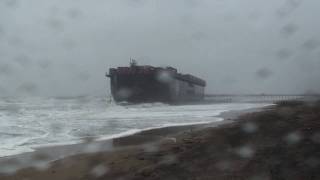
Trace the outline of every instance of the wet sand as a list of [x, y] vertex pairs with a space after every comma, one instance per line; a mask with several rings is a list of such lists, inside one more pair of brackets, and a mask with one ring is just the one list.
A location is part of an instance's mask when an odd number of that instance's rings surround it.
[[[83, 180], [100, 179], [206, 179], [320, 179], [320, 120], [320, 103], [316, 104], [285, 103], [276, 107], [267, 108], [260, 112], [247, 112], [243, 116], [243, 112], [229, 112], [222, 115], [226, 120], [215, 124], [165, 128], [147, 131], [130, 136], [107, 141], [93, 142], [89, 140], [82, 144], [44, 148], [40, 149], [34, 153], [23, 154], [14, 158], [2, 159], [0, 163], [1, 169], [6, 168], [7, 173], [13, 173], [0, 175], [1, 180], [13, 179], [46, 180], [56, 179], [63, 180], [79, 179]], [[13, 168], [22, 162], [27, 166], [34, 166], [14, 172]], [[64, 158], [59, 160], [53, 160], [57, 158]]]

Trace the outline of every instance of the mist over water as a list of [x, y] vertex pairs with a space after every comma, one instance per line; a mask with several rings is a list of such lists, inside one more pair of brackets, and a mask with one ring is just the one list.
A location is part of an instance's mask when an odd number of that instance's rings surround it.
[[172, 106], [159, 103], [121, 106], [111, 103], [107, 103], [106, 99], [101, 97], [80, 97], [78, 98], [9, 98], [0, 100], [0, 139], [1, 143], [0, 148], [0, 157], [32, 151], [34, 147], [38, 147], [51, 145], [79, 143], [85, 138], [89, 138], [106, 139], [123, 135], [127, 135], [148, 129], [170, 126], [181, 125], [198, 124], [219, 121], [223, 119], [216, 117], [221, 113], [230, 110], [241, 110], [245, 109], [265, 106], [267, 104], [250, 104], [246, 103], [224, 104], [190, 105]]

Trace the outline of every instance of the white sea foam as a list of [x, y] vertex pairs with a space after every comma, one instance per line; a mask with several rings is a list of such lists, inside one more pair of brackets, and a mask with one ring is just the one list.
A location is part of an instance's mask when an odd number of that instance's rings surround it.
[[176, 106], [172, 106], [160, 103], [155, 103], [119, 106], [113, 103], [107, 104], [106, 100], [102, 98], [92, 97], [79, 97], [77, 98], [32, 98], [0, 99], [0, 157], [13, 155], [31, 151], [36, 147], [71, 144], [78, 143], [84, 138], [89, 137], [94, 137], [100, 140], [126, 136], [146, 130], [171, 126], [176, 126], [207, 123], [223, 120], [217, 117], [220, 113], [231, 110], [242, 110], [250, 108], [262, 107], [267, 104], [249, 104], [245, 103], [227, 104], [184, 105]]

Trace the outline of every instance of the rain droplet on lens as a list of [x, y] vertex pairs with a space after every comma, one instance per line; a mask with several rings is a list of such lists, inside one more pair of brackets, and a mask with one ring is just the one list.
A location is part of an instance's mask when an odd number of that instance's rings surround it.
[[305, 41], [302, 45], [305, 50], [311, 50], [309, 51], [314, 50], [315, 50], [320, 44], [318, 40], [314, 39], [310, 39], [306, 41]]
[[266, 79], [270, 77], [273, 73], [270, 69], [263, 67], [265, 68], [261, 68], [256, 71], [256, 76], [261, 79]]
[[163, 157], [161, 162], [159, 163], [162, 164], [167, 164], [168, 165], [176, 163], [178, 160], [176, 156], [174, 155], [167, 155]]
[[37, 153], [33, 155], [32, 158], [29, 163], [30, 163], [30, 165], [40, 171], [43, 171], [49, 168], [50, 166], [49, 159], [49, 155], [47, 154], [41, 153]]
[[39, 61], [38, 62], [38, 66], [43, 69], [46, 69], [50, 67], [51, 65], [50, 61], [46, 60], [41, 60]]
[[17, 0], [6, 0], [5, 2], [6, 6], [11, 7], [16, 7], [17, 5]]
[[11, 37], [8, 39], [8, 43], [12, 46], [17, 47], [21, 47], [23, 43], [23, 41], [20, 37], [14, 36], [15, 37]]
[[65, 48], [70, 50], [71, 49], [75, 48], [76, 46], [76, 42], [72, 39], [64, 39], [62, 42], [62, 44]]
[[215, 164], [216, 169], [217, 168], [221, 171], [227, 171], [232, 169], [232, 163], [229, 161], [221, 161]]
[[108, 173], [109, 172], [109, 168], [102, 164], [96, 166], [91, 170], [90, 174], [97, 178], [101, 177]]
[[289, 134], [285, 137], [286, 142], [290, 145], [292, 145], [296, 144], [300, 142], [302, 138], [302, 135], [298, 132], [293, 132]]
[[255, 153], [255, 151], [249, 146], [244, 146], [242, 147], [241, 147], [236, 150], [236, 155], [237, 153], [240, 157], [245, 158], [251, 158]]
[[7, 95], [7, 90], [3, 87], [0, 86], [0, 97], [5, 95], [6, 93]]
[[242, 128], [245, 133], [250, 133], [248, 134], [253, 133], [257, 132], [258, 128], [256, 124], [249, 122], [247, 123], [245, 123], [242, 127]]
[[13, 71], [12, 67], [10, 66], [12, 65], [6, 64], [0, 64], [0, 74], [5, 75], [10, 75]]
[[98, 152], [102, 149], [101, 148], [102, 145], [98, 143], [92, 142], [91, 143], [87, 143], [84, 149], [83, 150], [84, 153], [93, 153]]
[[17, 91], [22, 93], [29, 94], [36, 94], [37, 90], [38, 90], [37, 85], [31, 82], [27, 82], [29, 83], [24, 83], [17, 88]]
[[56, 31], [63, 31], [64, 29], [64, 24], [62, 20], [55, 18], [50, 18], [52, 19], [48, 19], [48, 24], [49, 28], [50, 28]]
[[291, 57], [292, 56], [292, 52], [288, 49], [284, 49], [286, 48], [282, 49], [281, 49], [277, 51], [276, 56], [280, 59], [286, 59]]
[[76, 8], [71, 8], [73, 9], [69, 9], [68, 12], [67, 11], [69, 17], [73, 19], [75, 19], [81, 17], [83, 13], [82, 12], [82, 11]]
[[283, 34], [287, 36], [293, 35], [293, 34], [297, 32], [298, 28], [298, 26], [294, 24], [288, 24], [284, 26], [281, 31], [282, 33]]
[[5, 31], [3, 27], [0, 25], [0, 38], [5, 35]]
[[158, 73], [157, 77], [158, 81], [162, 82], [163, 83], [168, 83], [172, 82], [173, 79], [171, 74], [170, 73], [166, 71], [161, 71], [163, 72]]
[[126, 88], [124, 88], [120, 89], [117, 93], [117, 97], [118, 96], [121, 98], [125, 99], [129, 98], [132, 94], [132, 91], [130, 89]]
[[320, 132], [316, 132], [318, 133], [313, 134], [312, 139], [313, 142], [320, 144]]
[[30, 64], [31, 62], [28, 56], [24, 55], [20, 55], [14, 58], [14, 62], [15, 62], [21, 66], [25, 67], [26, 66]]
[[192, 38], [196, 40], [202, 40], [207, 38], [207, 35], [205, 33], [201, 32], [196, 32], [192, 34]]
[[90, 78], [91, 77], [89, 73], [85, 72], [81, 72], [77, 74], [79, 75], [77, 77], [82, 81], [88, 81]]
[[144, 146], [144, 151], [147, 152], [152, 153], [150, 152], [155, 152], [159, 151], [159, 147], [157, 145], [153, 144], [148, 144]]
[[307, 158], [305, 161], [305, 164], [310, 167], [312, 168], [316, 168], [319, 167], [320, 163], [320, 162], [319, 158], [315, 157], [309, 157], [311, 158]]

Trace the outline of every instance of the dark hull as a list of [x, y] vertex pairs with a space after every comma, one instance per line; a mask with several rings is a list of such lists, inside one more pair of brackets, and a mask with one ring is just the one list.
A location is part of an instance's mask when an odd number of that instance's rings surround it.
[[[109, 76], [111, 84], [111, 92], [113, 97], [116, 102], [143, 103], [161, 102], [168, 103], [177, 103], [195, 101], [199, 101], [203, 100], [204, 96], [204, 86], [196, 82], [188, 81], [187, 77], [180, 74], [169, 72], [162, 69], [153, 69], [152, 71], [148, 71], [148, 73], [141, 73], [141, 71], [135, 70], [130, 69], [130, 73], [122, 73], [111, 68]], [[134, 67], [137, 69], [140, 67]]]

